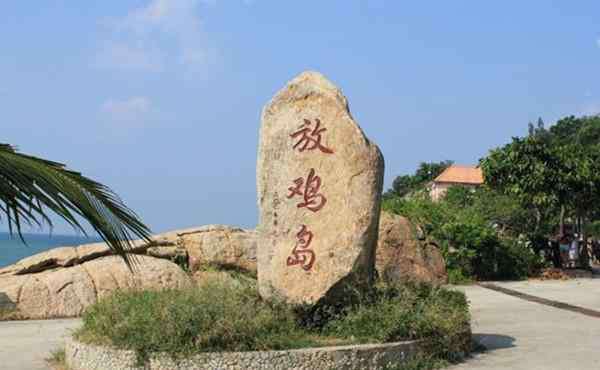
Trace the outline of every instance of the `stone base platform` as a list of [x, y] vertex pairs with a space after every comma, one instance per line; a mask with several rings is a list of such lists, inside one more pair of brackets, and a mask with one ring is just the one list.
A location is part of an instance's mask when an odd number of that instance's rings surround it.
[[111, 349], [113, 348], [85, 344], [70, 338], [66, 340], [66, 361], [70, 370], [184, 370], [217, 369], [229, 370], [238, 369], [265, 369], [269, 370], [282, 369], [312, 369], [316, 370], [343, 369], [355, 370], [362, 369], [381, 369], [394, 365], [401, 364], [421, 352], [421, 341], [410, 341], [391, 343], [312, 348], [276, 351], [226, 352], [216, 352], [204, 353], [183, 359], [174, 359], [168, 355], [162, 354], [151, 356], [144, 364], [137, 364], [134, 351]]

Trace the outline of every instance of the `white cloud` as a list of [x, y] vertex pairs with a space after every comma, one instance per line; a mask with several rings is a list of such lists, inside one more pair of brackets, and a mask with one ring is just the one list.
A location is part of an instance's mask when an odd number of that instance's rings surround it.
[[147, 71], [159, 71], [169, 66], [201, 67], [206, 65], [214, 52], [208, 44], [198, 12], [199, 0], [151, 0], [147, 5], [133, 10], [123, 18], [110, 20], [104, 23], [109, 32], [102, 44], [96, 58], [96, 66], [122, 69], [133, 69]]
[[131, 98], [124, 100], [109, 99], [101, 105], [101, 112], [113, 123], [132, 125], [139, 125], [144, 123], [148, 119], [151, 112], [151, 101], [146, 97], [131, 97]]
[[163, 57], [159, 51], [148, 46], [141, 45], [137, 45], [115, 42], [105, 42], [97, 56], [96, 63], [97, 67], [141, 70], [152, 71], [158, 71], [162, 69], [163, 65]]

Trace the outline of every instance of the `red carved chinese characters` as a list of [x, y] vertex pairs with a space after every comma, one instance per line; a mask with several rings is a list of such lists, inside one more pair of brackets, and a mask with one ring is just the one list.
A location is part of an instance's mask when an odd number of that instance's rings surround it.
[[313, 237], [313, 233], [309, 231], [306, 225], [302, 225], [301, 230], [296, 234], [297, 240], [296, 244], [292, 251], [291, 256], [287, 257], [287, 266], [301, 265], [301, 266], [305, 271], [309, 271], [312, 267], [315, 261], [315, 253], [309, 247], [312, 241]]
[[289, 199], [298, 196], [303, 197], [303, 201], [297, 204], [297, 208], [306, 208], [313, 212], [316, 212], [320, 210], [325, 206], [327, 199], [321, 194], [319, 192], [321, 185], [321, 178], [315, 174], [315, 170], [313, 167], [309, 172], [308, 176], [305, 181], [302, 177], [294, 180], [294, 186], [287, 188], [290, 192], [287, 197]]
[[313, 129], [312, 123], [309, 119], [304, 119], [304, 123], [299, 128], [299, 130], [290, 135], [294, 139], [299, 139], [292, 148], [294, 149], [298, 149], [299, 152], [303, 152], [306, 150], [310, 150], [319, 149], [322, 153], [330, 154], [335, 153], [330, 149], [321, 144], [322, 136], [323, 131], [324, 132], [328, 130], [325, 128], [321, 128], [321, 122], [319, 119], [315, 119], [315, 124]]
[[[294, 180], [292, 186], [288, 188], [289, 192], [286, 198], [290, 199], [300, 196], [303, 200], [297, 203], [297, 208], [305, 208], [313, 212], [317, 212], [321, 210], [327, 202], [326, 197], [319, 192], [322, 184], [321, 178], [317, 175], [315, 169], [311, 168], [306, 178], [301, 177]], [[305, 119], [296, 132], [292, 133], [290, 136], [294, 141], [293, 150], [297, 150], [300, 152], [318, 150], [323, 153], [333, 155], [334, 151], [322, 144], [322, 135], [327, 129], [323, 127], [319, 118], [312, 120]], [[296, 235], [297, 240], [290, 256], [288, 256], [286, 262], [287, 266], [301, 265], [303, 270], [308, 271], [313, 267], [316, 257], [314, 251], [309, 248], [313, 238], [313, 234], [304, 223], [300, 230]]]

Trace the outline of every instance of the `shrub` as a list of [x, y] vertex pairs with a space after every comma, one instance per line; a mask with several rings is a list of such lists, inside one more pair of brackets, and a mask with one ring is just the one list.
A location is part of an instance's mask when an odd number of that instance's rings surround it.
[[[541, 260], [527, 243], [519, 241], [518, 236], [508, 230], [518, 224], [525, 224], [526, 213], [514, 206], [514, 202], [506, 197], [494, 193], [486, 189], [475, 190], [456, 187], [450, 188], [444, 200], [434, 202], [427, 196], [414, 196], [410, 198], [387, 198], [383, 204], [383, 209], [406, 217], [422, 229], [427, 239], [436, 241], [444, 257], [451, 283], [464, 283], [474, 279], [491, 280], [524, 279], [533, 274], [542, 266]], [[493, 205], [497, 206], [502, 209], [495, 209]]]
[[498, 276], [503, 277], [520, 279], [524, 279], [530, 276], [536, 276], [545, 265], [543, 258], [536, 254], [531, 247], [522, 241], [511, 239], [505, 239], [503, 243], [502, 253], [499, 255], [498, 262]]
[[467, 301], [463, 293], [436, 287], [426, 284], [407, 283], [402, 285], [378, 285], [371, 294], [365, 296], [361, 302], [349, 308], [338, 318], [328, 323], [323, 329], [323, 335], [345, 338], [351, 338], [361, 343], [378, 342], [390, 342], [411, 339], [430, 338], [429, 354], [449, 360], [457, 360], [467, 352], [470, 345], [470, 331], [470, 318]]
[[357, 301], [342, 308], [336, 307], [319, 326], [306, 326], [304, 314], [327, 311], [327, 307], [317, 310], [300, 310], [297, 306], [260, 299], [255, 290], [246, 285], [209, 281], [198, 287], [186, 290], [167, 290], [159, 292], [119, 292], [100, 301], [86, 310], [83, 316], [83, 326], [75, 335], [81, 341], [137, 351], [139, 361], [154, 352], [166, 352], [176, 356], [184, 356], [199, 352], [220, 351], [274, 350], [340, 344], [398, 341], [412, 339], [431, 338], [429, 355], [449, 360], [455, 360], [469, 346], [461, 339], [470, 338], [464, 334], [470, 331], [468, 307], [464, 294], [428, 285], [381, 285], [359, 296]]
[[447, 271], [449, 284], [461, 285], [470, 284], [474, 282], [473, 277], [470, 275], [466, 275], [463, 268], [448, 268]]
[[185, 290], [177, 290], [129, 292], [119, 292], [90, 307], [83, 315], [83, 327], [77, 334], [80, 339], [86, 341], [113, 345], [117, 347], [135, 350], [143, 359], [149, 352], [167, 352], [176, 355], [184, 355], [196, 352], [213, 351], [237, 351], [279, 349], [317, 345], [315, 341], [296, 325], [295, 318], [290, 306], [281, 303], [262, 301], [251, 288], [216, 281], [208, 282], [197, 288]]

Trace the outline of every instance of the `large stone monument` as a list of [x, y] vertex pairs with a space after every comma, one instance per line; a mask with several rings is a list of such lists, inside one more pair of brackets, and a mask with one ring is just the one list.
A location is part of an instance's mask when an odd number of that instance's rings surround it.
[[384, 165], [383, 158], [377, 146], [368, 140], [350, 114], [347, 101], [339, 89], [318, 72], [305, 72], [294, 79], [270, 101], [263, 110], [257, 168], [258, 202], [260, 211], [260, 221], [258, 229], [258, 277], [260, 294], [266, 298], [276, 296], [295, 303], [316, 303], [322, 299], [342, 294], [347, 285], [367, 283], [373, 279]]

